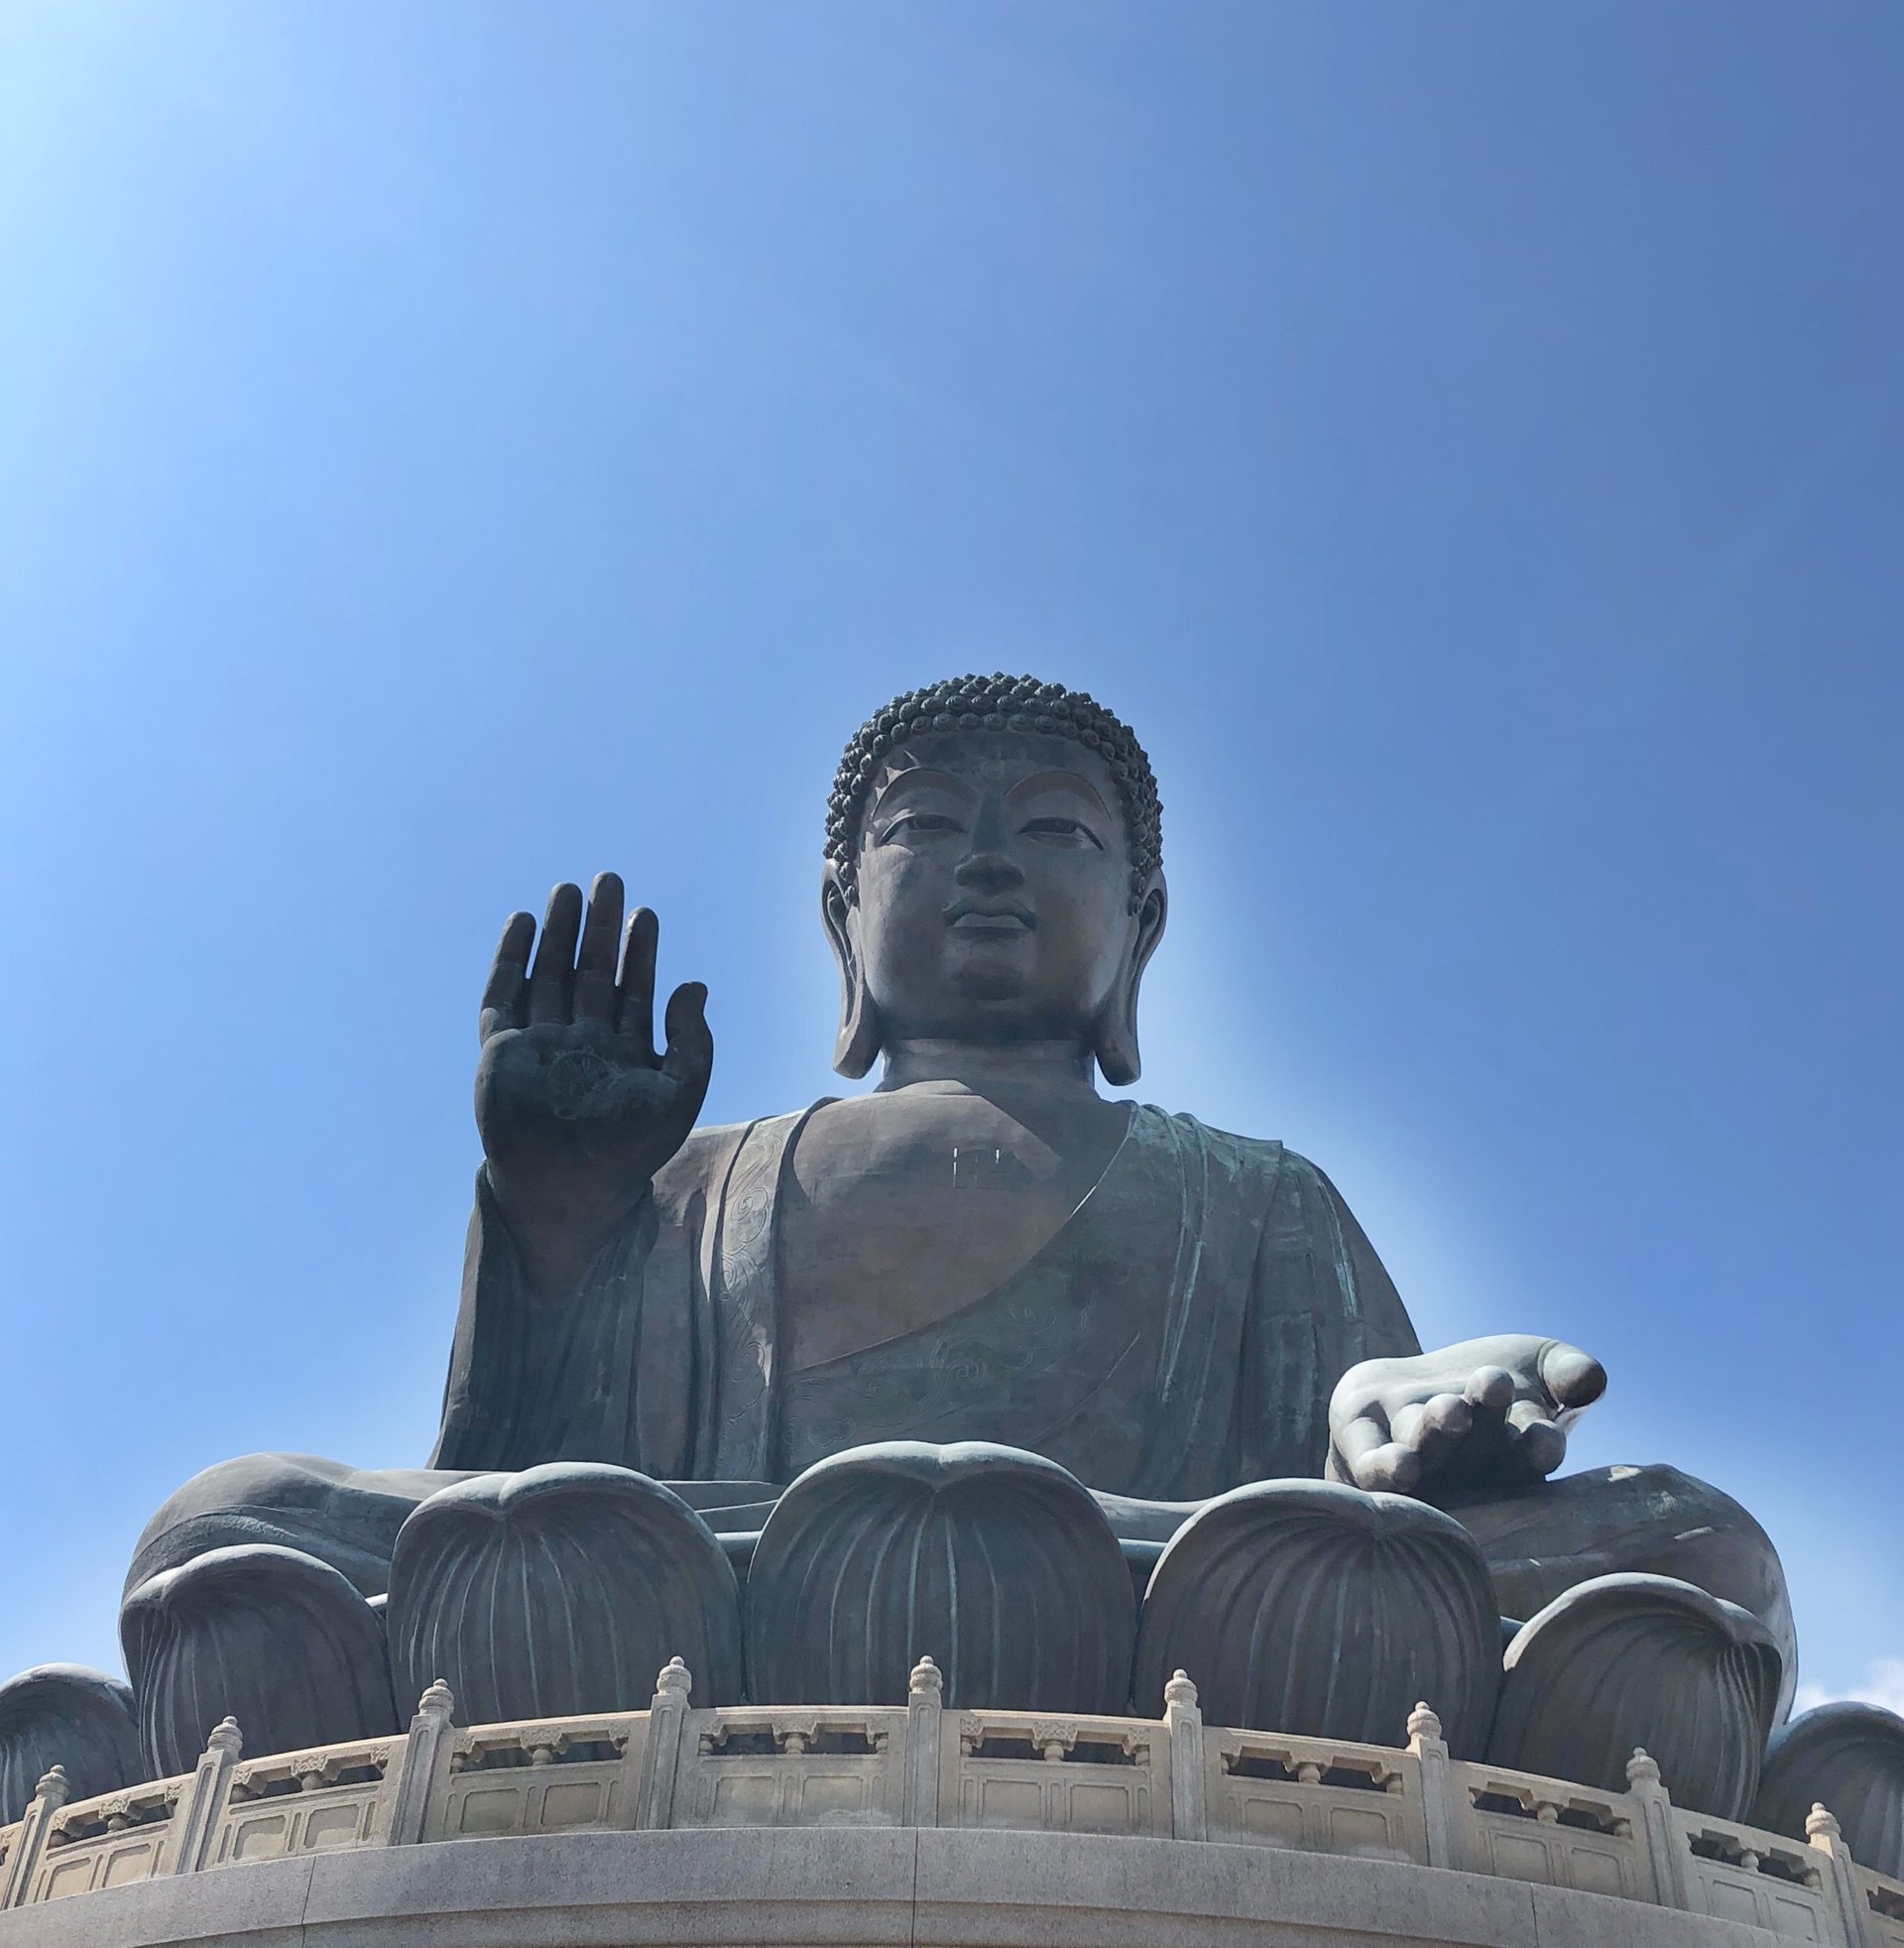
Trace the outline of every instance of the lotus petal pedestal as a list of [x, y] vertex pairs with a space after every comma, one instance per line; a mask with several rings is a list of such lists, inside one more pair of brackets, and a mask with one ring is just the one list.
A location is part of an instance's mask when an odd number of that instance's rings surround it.
[[0, 1685], [0, 1827], [18, 1820], [33, 1796], [37, 1782], [55, 1764], [62, 1766], [73, 1798], [84, 1798], [150, 1778], [141, 1754], [133, 1694], [126, 1684], [101, 1672], [71, 1663], [36, 1666]]
[[1817, 1708], [1781, 1727], [1770, 1740], [1752, 1812], [1755, 1825], [1803, 1839], [1812, 1807], [1821, 1802], [1835, 1815], [1856, 1861], [1894, 1879], [1904, 1879], [1904, 1717], [1872, 1705], [1838, 1701]]
[[1094, 1713], [1119, 1712], [1128, 1696], [1136, 1600], [1120, 1543], [1091, 1494], [1066, 1469], [1031, 1453], [986, 1443], [892, 1442], [854, 1448], [816, 1464], [791, 1483], [766, 1523], [749, 1572], [745, 1619], [750, 1694], [757, 1700], [818, 1704], [906, 1699], [909, 1670], [924, 1655], [938, 1663], [948, 1704]]
[[298, 1551], [263, 1544], [218, 1548], [150, 1578], [127, 1597], [120, 1614], [121, 1636], [138, 1707], [141, 1746], [155, 1776], [191, 1770], [212, 1727], [228, 1716], [238, 1718], [255, 1750], [272, 1753], [380, 1735], [397, 1730], [381, 1617], [340, 1572]]
[[678, 1495], [640, 1473], [604, 1464], [554, 1463], [512, 1474], [486, 1474], [446, 1487], [419, 1504], [399, 1532], [392, 1565], [387, 1622], [397, 1693], [416, 1696], [437, 1676], [448, 1681], [465, 1724], [634, 1709], [647, 1705], [655, 1669], [677, 1654], [687, 1661], [709, 1705], [738, 1701], [743, 1676], [737, 1578], [712, 1530]]
[[1636, 1746], [1651, 1754], [1675, 1802], [1726, 1819], [1740, 1819], [1752, 1804], [1780, 1688], [1782, 1660], [1771, 1633], [1751, 1613], [1671, 1578], [1633, 1574], [1595, 1578], [1563, 1594], [1524, 1626], [1506, 1650], [1504, 1679], [1488, 1757], [1502, 1765], [1617, 1791]]
[[1499, 1625], [1491, 1579], [1477, 1544], [1453, 1519], [1411, 1499], [1305, 1479], [1254, 1483], [1214, 1500], [1184, 1523], [1167, 1546], [1150, 1577], [1137, 1647], [1133, 1696], [1138, 1711], [1161, 1709], [1165, 1680], [1179, 1667], [1194, 1678], [1207, 1716], [1218, 1723], [1371, 1743], [1388, 1743], [1417, 1700], [1431, 1701], [1457, 1757], [1477, 1752], [1486, 1734], [1499, 1679]]

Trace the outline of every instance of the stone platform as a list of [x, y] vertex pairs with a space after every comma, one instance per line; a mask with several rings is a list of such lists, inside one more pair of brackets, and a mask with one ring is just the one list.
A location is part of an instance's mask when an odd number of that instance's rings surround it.
[[0, 1915], [4, 1948], [634, 1948], [634, 1944], [722, 1944], [722, 1948], [861, 1948], [861, 1944], [973, 1948], [1760, 1948], [1776, 1937], [1730, 1920], [1616, 1901], [1606, 1896], [1399, 1863], [1244, 1846], [1035, 1832], [813, 1829], [578, 1834], [307, 1857], [121, 1888]]
[[447, 1687], [431, 1685], [405, 1735], [248, 1760], [231, 1721], [215, 1730], [194, 1772], [68, 1804], [60, 1772], [48, 1774], [23, 1820], [0, 1832], [0, 1948], [349, 1948], [428, 1942], [430, 1948], [613, 1948], [636, 1943], [782, 1944], [936, 1943], [1228, 1948], [1229, 1943], [1612, 1944], [1738, 1948], [1773, 1937], [1858, 1948], [1904, 1948], [1904, 1887], [1857, 1866], [1829, 1812], [1815, 1811], [1803, 1842], [1676, 1807], [1650, 1759], [1636, 1754], [1621, 1793], [1450, 1759], [1436, 1714], [1420, 1706], [1395, 1748], [1206, 1726], [1189, 1680], [1173, 1678], [1161, 1720], [946, 1709], [932, 1663], [918, 1665], [904, 1706], [690, 1708], [688, 1674], [677, 1660], [662, 1672], [651, 1710], [460, 1729]]

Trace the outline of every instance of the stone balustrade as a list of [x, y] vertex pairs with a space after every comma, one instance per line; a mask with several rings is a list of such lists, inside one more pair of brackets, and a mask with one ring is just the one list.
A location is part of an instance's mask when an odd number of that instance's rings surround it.
[[1418, 1706], [1399, 1748], [1204, 1726], [1190, 1680], [1172, 1679], [1162, 1720], [947, 1708], [930, 1659], [915, 1668], [903, 1706], [692, 1708], [690, 1675], [677, 1659], [661, 1672], [651, 1710], [459, 1728], [446, 1685], [428, 1687], [407, 1734], [247, 1760], [231, 1720], [216, 1728], [194, 1772], [69, 1804], [60, 1768], [48, 1772], [22, 1820], [0, 1832], [0, 1907], [19, 1908], [102, 1888], [303, 1854], [502, 1836], [646, 1829], [847, 1826], [991, 1828], [1198, 1841], [1403, 1862], [1591, 1892], [1744, 1923], [1786, 1938], [1855, 1948], [1904, 1948], [1904, 1885], [1856, 1866], [1831, 1813], [1815, 1809], [1803, 1842], [1675, 1807], [1652, 1760], [1636, 1752], [1622, 1793], [1451, 1759], [1435, 1713]]

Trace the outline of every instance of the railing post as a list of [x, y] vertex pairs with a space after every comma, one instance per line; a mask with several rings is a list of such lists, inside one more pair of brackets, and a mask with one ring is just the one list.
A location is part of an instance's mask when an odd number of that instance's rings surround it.
[[1815, 1804], [1806, 1822], [1807, 1843], [1825, 1857], [1821, 1880], [1829, 1914], [1836, 1923], [1832, 1937], [1844, 1948], [1865, 1948], [1867, 1933], [1863, 1916], [1868, 1910], [1856, 1879], [1853, 1861], [1838, 1820], [1823, 1804]]
[[930, 1656], [922, 1656], [909, 1674], [902, 1792], [902, 1823], [908, 1827], [935, 1827], [939, 1822], [943, 1678]]
[[1165, 1715], [1169, 1751], [1172, 1834], [1179, 1840], [1208, 1840], [1203, 1720], [1196, 1687], [1183, 1670], [1177, 1669], [1164, 1687]]
[[1450, 1754], [1439, 1718], [1426, 1702], [1419, 1702], [1407, 1720], [1408, 1750], [1416, 1760], [1422, 1800], [1427, 1864], [1432, 1867], [1456, 1868], [1459, 1864], [1455, 1827], [1455, 1784], [1452, 1776]]
[[69, 1798], [70, 1787], [63, 1766], [56, 1765], [38, 1780], [35, 1793], [23, 1818], [7, 1876], [4, 1895], [0, 1895], [0, 1907], [13, 1908], [26, 1902], [31, 1882], [44, 1850], [53, 1821]]
[[646, 1829], [666, 1829], [671, 1823], [680, 1750], [692, 1679], [682, 1659], [675, 1655], [658, 1674], [651, 1708], [648, 1739], [644, 1754], [638, 1825]]
[[413, 1845], [422, 1842], [430, 1798], [447, 1771], [452, 1740], [453, 1693], [442, 1678], [435, 1679], [421, 1695], [397, 1762], [399, 1770], [388, 1829], [383, 1837], [386, 1845]]
[[1685, 1910], [1688, 1906], [1685, 1852], [1670, 1796], [1662, 1781], [1658, 1764], [1641, 1748], [1636, 1748], [1626, 1769], [1630, 1791], [1640, 1804], [1645, 1842], [1652, 1868], [1657, 1905]]
[[235, 1719], [228, 1716], [210, 1734], [204, 1751], [182, 1793], [172, 1824], [175, 1836], [166, 1873], [177, 1875], [197, 1873], [207, 1863], [212, 1835], [227, 1803], [233, 1768], [242, 1752], [242, 1735]]

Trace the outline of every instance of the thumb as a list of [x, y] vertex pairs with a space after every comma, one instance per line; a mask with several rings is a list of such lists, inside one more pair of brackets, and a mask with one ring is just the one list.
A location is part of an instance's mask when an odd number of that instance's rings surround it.
[[661, 1066], [664, 1073], [698, 1096], [705, 1092], [711, 1073], [714, 1042], [704, 1015], [708, 989], [700, 982], [688, 982], [675, 989], [666, 1006], [664, 1024], [666, 1046]]
[[1543, 1349], [1538, 1362], [1539, 1379], [1558, 1405], [1564, 1408], [1584, 1408], [1600, 1399], [1607, 1383], [1607, 1375], [1601, 1363], [1580, 1349], [1564, 1342], [1553, 1341]]

